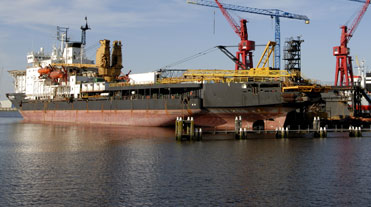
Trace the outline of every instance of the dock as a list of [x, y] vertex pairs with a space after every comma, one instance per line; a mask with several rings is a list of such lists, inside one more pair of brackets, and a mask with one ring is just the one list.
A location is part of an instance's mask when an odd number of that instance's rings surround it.
[[195, 121], [193, 117], [188, 117], [184, 119], [182, 117], [178, 117], [175, 124], [175, 135], [177, 141], [202, 141], [203, 136], [218, 135], [224, 135], [233, 136], [237, 140], [241, 140], [253, 138], [261, 138], [259, 137], [283, 139], [288, 138], [300, 138], [304, 137], [311, 138], [317, 138], [338, 137], [362, 137], [364, 133], [371, 133], [371, 126], [367, 128], [362, 126], [354, 126], [350, 125], [346, 128], [342, 125], [338, 126], [336, 124], [334, 128], [329, 128], [327, 125], [323, 126], [321, 124], [320, 117], [315, 117], [313, 121], [313, 125], [306, 128], [302, 128], [294, 129], [290, 129], [290, 126], [278, 128], [274, 130], [268, 130], [260, 129], [256, 130], [252, 129], [242, 128], [242, 121], [240, 117], [236, 117], [235, 129], [233, 130], [227, 129], [223, 130], [214, 128], [199, 128], [195, 127], [194, 121]]

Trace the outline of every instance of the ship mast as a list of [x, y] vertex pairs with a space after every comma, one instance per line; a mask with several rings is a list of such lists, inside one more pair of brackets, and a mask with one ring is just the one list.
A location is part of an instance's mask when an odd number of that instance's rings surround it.
[[88, 24], [86, 15], [85, 17], [86, 24], [84, 25], [86, 26], [81, 26], [82, 33], [81, 36], [81, 45], [82, 43], [81, 48], [80, 57], [81, 61], [80, 59], [81, 64], [83, 64], [84, 50], [85, 48], [84, 47], [86, 44], [86, 31], [91, 29]]
[[87, 17], [85, 17], [86, 24], [85, 26], [81, 26], [82, 33], [81, 37], [81, 41], [82, 45], [86, 45], [86, 31], [91, 29], [88, 24], [87, 19]]
[[[60, 51], [57, 53], [61, 54], [63, 60], [63, 56], [65, 45], [68, 41], [69, 42], [68, 32], [69, 28], [67, 27], [63, 27], [57, 26], [57, 41], [58, 39], [61, 43], [60, 47]], [[64, 60], [65, 62], [67, 61], [65, 60]], [[59, 56], [58, 54], [57, 56]]]

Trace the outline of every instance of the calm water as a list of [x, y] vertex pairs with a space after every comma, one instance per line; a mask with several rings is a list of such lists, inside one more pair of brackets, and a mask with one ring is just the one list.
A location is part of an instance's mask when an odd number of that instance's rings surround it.
[[0, 117], [0, 206], [369, 206], [371, 202], [371, 138], [289, 139], [291, 140], [259, 139], [239, 141], [212, 137], [202, 142], [182, 143], [174, 141], [172, 129], [144, 128], [135, 128], [40, 124], [23, 123], [20, 118], [9, 117]]

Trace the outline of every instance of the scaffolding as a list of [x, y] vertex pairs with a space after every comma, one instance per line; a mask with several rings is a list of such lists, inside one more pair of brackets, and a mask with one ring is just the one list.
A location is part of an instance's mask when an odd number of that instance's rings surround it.
[[284, 50], [285, 70], [289, 71], [291, 73], [300, 73], [301, 71], [301, 45], [304, 40], [301, 40], [300, 37], [297, 37], [297, 39], [291, 38], [287, 39], [285, 42]]

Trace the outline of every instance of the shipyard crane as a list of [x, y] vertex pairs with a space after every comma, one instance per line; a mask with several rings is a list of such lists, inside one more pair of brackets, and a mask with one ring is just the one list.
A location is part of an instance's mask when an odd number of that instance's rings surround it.
[[[248, 34], [246, 25], [247, 21], [246, 19], [241, 19], [240, 22], [240, 27], [237, 23], [231, 16], [229, 13], [218, 0], [215, 0], [216, 6], [216, 7], [220, 9], [222, 13], [225, 17], [228, 22], [231, 26], [236, 34], [240, 37], [241, 41], [238, 46], [238, 50], [236, 53], [236, 57], [223, 47], [219, 47], [219, 49], [229, 57], [233, 57], [231, 58], [235, 63], [235, 70], [240, 70], [240, 69], [244, 70], [248, 69], [253, 68], [253, 64], [252, 51], [255, 50], [255, 42], [253, 41], [248, 40]], [[189, 3], [191, 3], [190, 0]]]
[[[295, 14], [276, 9], [263, 9], [247, 7], [229, 4], [224, 4], [224, 3], [220, 5], [222, 5], [224, 9], [242, 12], [245, 12], [257, 14], [269, 16], [272, 18], [275, 18], [275, 43], [276, 41], [275, 58], [274, 63], [275, 67], [280, 68], [281, 53], [280, 44], [281, 40], [280, 27], [280, 18], [287, 18], [291, 19], [304, 20], [306, 24], [310, 24], [310, 20], [307, 16], [303, 15]], [[188, 3], [199, 5], [203, 6], [214, 7], [218, 8], [219, 6], [215, 2], [206, 0], [187, 0]], [[358, 0], [353, 0], [356, 1]]]
[[[335, 82], [335, 86], [337, 86], [339, 80], [341, 86], [345, 83], [346, 86], [353, 85], [353, 79], [352, 58], [350, 55], [350, 51], [348, 47], [348, 44], [353, 35], [356, 30], [370, 3], [370, 0], [363, 1], [361, 0], [349, 0], [351, 1], [362, 2], [364, 4], [356, 18], [353, 21], [349, 28], [345, 25], [341, 26], [342, 34], [341, 33], [340, 46], [333, 47], [333, 54], [336, 58], [336, 67]], [[340, 80], [338, 79], [340, 74]], [[349, 79], [350, 81], [352, 83], [349, 83]]]

